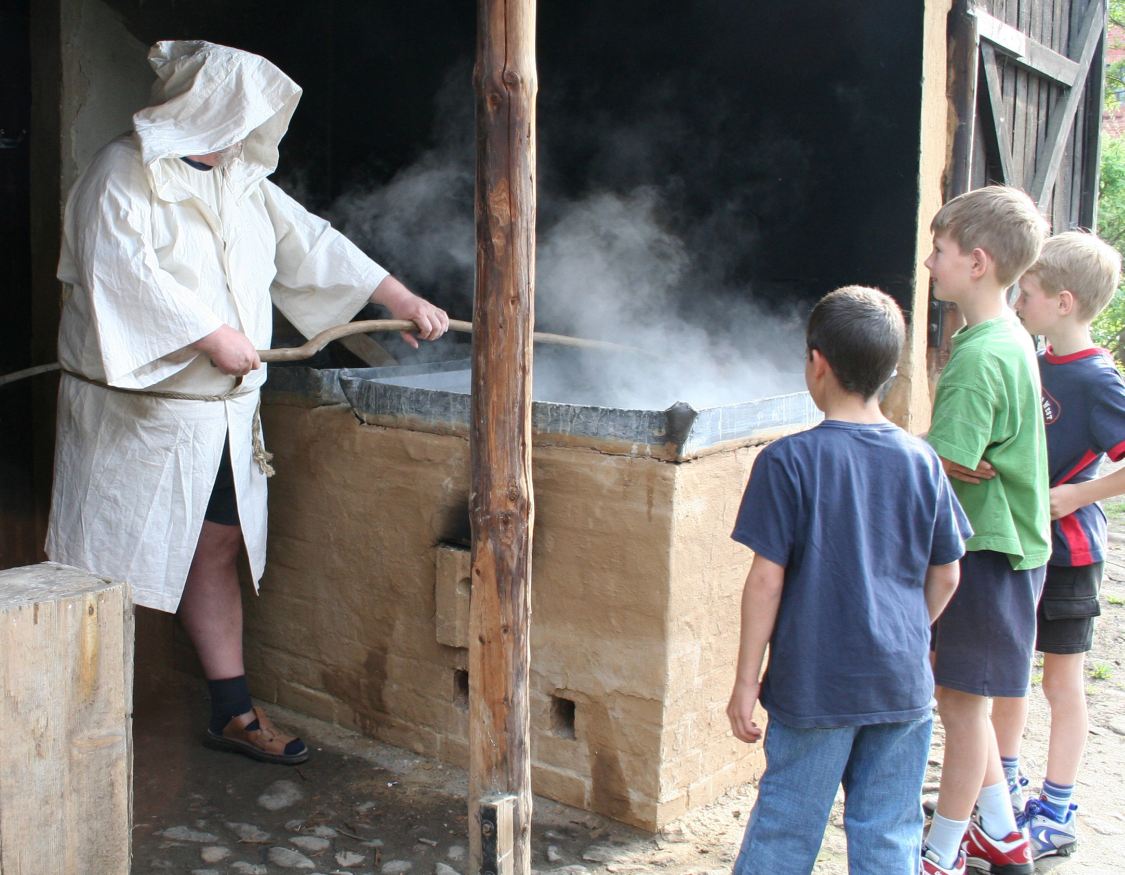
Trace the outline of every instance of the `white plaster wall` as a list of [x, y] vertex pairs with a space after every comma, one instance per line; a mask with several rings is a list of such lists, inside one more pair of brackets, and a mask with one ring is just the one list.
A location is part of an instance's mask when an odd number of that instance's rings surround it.
[[60, 34], [63, 84], [60, 109], [62, 142], [61, 181], [64, 195], [100, 147], [132, 127], [131, 116], [138, 109], [147, 104], [153, 75], [146, 59], [147, 47], [129, 33], [117, 15], [100, 0], [62, 0]]

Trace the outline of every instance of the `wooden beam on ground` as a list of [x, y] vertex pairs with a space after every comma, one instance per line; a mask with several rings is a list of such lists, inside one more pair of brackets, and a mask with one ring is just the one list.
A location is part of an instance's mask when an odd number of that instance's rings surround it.
[[[493, 867], [503, 861], [513, 875], [529, 875], [531, 811], [528, 680], [532, 525], [534, 513], [531, 472], [531, 392], [535, 223], [535, 0], [478, 0], [477, 58], [475, 67], [477, 162], [476, 191], [476, 280], [473, 348], [470, 515], [472, 530], [469, 672], [469, 807], [470, 857], [468, 873], [500, 875]], [[488, 819], [498, 797], [505, 800], [498, 813], [511, 820], [510, 829]], [[484, 860], [482, 837], [490, 829], [490, 861]]]
[[132, 775], [131, 723], [133, 666], [133, 613], [127, 587], [67, 566], [46, 563], [0, 572], [0, 674], [3, 678], [0, 716], [0, 872], [45, 875], [126, 875], [130, 872]]

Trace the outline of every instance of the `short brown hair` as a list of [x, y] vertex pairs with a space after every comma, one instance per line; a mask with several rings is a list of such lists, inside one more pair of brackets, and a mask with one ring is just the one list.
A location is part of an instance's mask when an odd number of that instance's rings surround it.
[[1093, 234], [1080, 231], [1063, 232], [1048, 239], [1043, 247], [1038, 260], [1026, 272], [1035, 275], [1044, 291], [1052, 296], [1066, 289], [1074, 295], [1076, 314], [1084, 320], [1093, 320], [1112, 299], [1120, 281], [1121, 257], [1114, 248]]
[[1011, 285], [1036, 259], [1049, 231], [1049, 225], [1027, 194], [1013, 187], [994, 185], [967, 192], [949, 201], [936, 214], [930, 226], [931, 233], [948, 235], [965, 254], [979, 247], [990, 255], [995, 266], [998, 281], [1005, 286]]
[[900, 357], [905, 335], [904, 318], [898, 305], [890, 296], [876, 289], [854, 285], [840, 288], [824, 296], [813, 309], [808, 322], [806, 341], [808, 351], [817, 350], [824, 356], [842, 388], [866, 399], [873, 397], [892, 375]]

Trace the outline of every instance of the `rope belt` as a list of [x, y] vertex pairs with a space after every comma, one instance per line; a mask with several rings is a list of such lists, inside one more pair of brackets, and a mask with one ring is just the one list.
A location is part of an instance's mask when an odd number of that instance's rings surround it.
[[[203, 394], [117, 387], [62, 367], [61, 372], [80, 381], [115, 392], [131, 395], [176, 400], [207, 402], [225, 401], [251, 394], [259, 390], [242, 386], [242, 377], [237, 377], [233, 388], [221, 394]], [[262, 434], [260, 414], [261, 401], [259, 396], [252, 423], [252, 456], [260, 471], [267, 478], [276, 474], [272, 464], [273, 454], [265, 449]]]

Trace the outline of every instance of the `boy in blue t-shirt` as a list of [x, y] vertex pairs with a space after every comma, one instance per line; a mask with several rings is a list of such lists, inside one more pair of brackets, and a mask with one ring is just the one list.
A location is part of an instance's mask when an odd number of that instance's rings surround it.
[[1021, 786], [1028, 782], [1019, 773], [1019, 744], [1028, 711], [1016, 702], [996, 702], [992, 715], [1015, 806], [1023, 808], [1021, 821], [1029, 827], [1033, 856], [1068, 855], [1076, 848], [1075, 804], [1070, 802], [1088, 732], [1083, 659], [1092, 646], [1094, 619], [1099, 613], [1098, 592], [1103, 570], [1107, 520], [1097, 501], [1125, 493], [1125, 467], [1099, 478], [1099, 468], [1104, 455], [1115, 461], [1125, 457], [1125, 385], [1108, 352], [1094, 346], [1090, 324], [1111, 300], [1119, 284], [1121, 260], [1117, 251], [1090, 233], [1067, 232], [1048, 239], [1037, 262], [1022, 276], [1016, 309], [1028, 332], [1046, 337], [1047, 347], [1039, 356], [1051, 488], [1052, 552], [1038, 609], [1036, 649], [1044, 654], [1042, 687], [1051, 711], [1049, 751], [1041, 797], [1023, 803]]
[[[920, 796], [931, 736], [933, 683], [929, 660], [930, 625], [954, 593], [969, 526], [933, 449], [883, 418], [876, 394], [894, 371], [904, 339], [903, 317], [892, 299], [876, 290], [853, 286], [830, 293], [812, 311], [807, 332], [806, 381], [811, 397], [827, 418], [818, 427], [774, 441], [757, 457], [732, 537], [756, 552], [743, 593], [741, 635], [736, 680], [727, 710], [734, 735], [745, 743], [759, 740], [763, 733], [753, 718], [758, 700], [770, 716], [764, 742], [767, 762], [733, 875], [809, 873], [813, 868], [836, 791], [842, 783], [846, 793], [845, 826], [852, 871], [918, 872], [923, 824]], [[771, 651], [768, 668], [759, 681], [767, 642]]]

